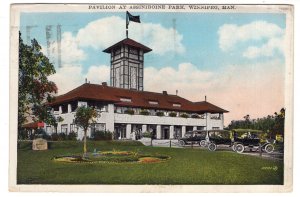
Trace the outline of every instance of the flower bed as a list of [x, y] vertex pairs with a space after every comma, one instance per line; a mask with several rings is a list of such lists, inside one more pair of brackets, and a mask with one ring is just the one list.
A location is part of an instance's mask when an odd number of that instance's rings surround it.
[[92, 162], [93, 161], [86, 158], [84, 158], [80, 156], [75, 155], [77, 156], [62, 156], [54, 157], [53, 160], [59, 162], [74, 163], [88, 162]]
[[107, 151], [97, 152], [97, 154], [93, 153], [89, 153], [84, 157], [78, 155], [72, 156], [64, 156], [54, 157], [53, 160], [57, 162], [74, 163], [94, 162], [113, 163], [155, 163], [165, 161], [169, 159], [170, 159], [170, 157], [165, 155], [153, 154], [142, 154], [135, 152], [111, 150], [113, 151]]

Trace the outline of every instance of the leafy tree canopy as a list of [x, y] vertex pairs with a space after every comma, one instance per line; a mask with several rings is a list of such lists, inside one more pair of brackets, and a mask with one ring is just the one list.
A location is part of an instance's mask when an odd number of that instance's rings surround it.
[[84, 148], [83, 146], [84, 156], [85, 156], [87, 152], [86, 137], [87, 139], [87, 131], [89, 126], [97, 120], [94, 120], [98, 117], [98, 113], [97, 112], [94, 108], [86, 106], [81, 106], [77, 108], [75, 116], [75, 120], [74, 121], [77, 126], [81, 127], [84, 131]]
[[25, 45], [21, 37], [21, 33], [19, 33], [19, 78], [18, 85], [19, 89], [18, 92], [18, 126], [19, 128], [25, 123], [27, 118], [30, 117], [35, 121], [43, 121], [47, 122], [47, 118], [49, 117], [50, 111], [45, 102], [49, 102], [53, 101], [53, 94], [57, 92], [57, 87], [55, 83], [48, 80], [48, 76], [49, 76], [55, 73], [55, 69], [53, 65], [45, 55], [41, 51], [41, 47], [35, 39], [31, 40], [31, 45]]
[[272, 136], [274, 136], [278, 134], [284, 135], [284, 126], [285, 114], [285, 110], [283, 107], [279, 112], [275, 112], [274, 115], [269, 115], [263, 118], [251, 119], [249, 115], [244, 116], [244, 120], [234, 120], [228, 125], [228, 129], [232, 130], [233, 129], [251, 129], [260, 130], [264, 131], [268, 133]]

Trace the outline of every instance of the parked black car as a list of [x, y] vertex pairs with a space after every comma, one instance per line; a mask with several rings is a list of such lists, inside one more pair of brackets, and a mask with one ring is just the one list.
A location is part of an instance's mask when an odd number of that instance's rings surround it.
[[267, 153], [271, 153], [274, 151], [274, 147], [273, 143], [275, 143], [275, 140], [268, 139], [264, 136], [264, 132], [260, 130], [242, 129], [236, 129], [231, 131], [225, 130], [212, 130], [208, 131], [208, 139], [207, 146], [209, 150], [214, 151], [216, 150], [218, 145], [227, 145], [233, 148], [232, 149], [232, 150], [238, 153], [243, 153], [246, 148], [250, 150], [251, 151], [259, 151], [260, 147], [262, 152], [263, 151]]
[[234, 142], [233, 147], [234, 151], [241, 153], [247, 148], [251, 151], [259, 151], [259, 148], [261, 148], [261, 151], [268, 153], [272, 153], [274, 150], [274, 146], [275, 140], [269, 139], [268, 139], [262, 135], [264, 135], [263, 131], [259, 130], [243, 129], [234, 129], [236, 130], [232, 130]]
[[207, 146], [209, 150], [214, 151], [217, 149], [217, 145], [227, 145], [231, 147], [233, 146], [233, 141], [231, 132], [227, 130], [209, 130], [208, 133]]
[[204, 130], [193, 130], [195, 131], [188, 132], [183, 136], [185, 137], [179, 138], [179, 144], [182, 146], [189, 144], [199, 144], [201, 146], [205, 146], [206, 144], [206, 131]]

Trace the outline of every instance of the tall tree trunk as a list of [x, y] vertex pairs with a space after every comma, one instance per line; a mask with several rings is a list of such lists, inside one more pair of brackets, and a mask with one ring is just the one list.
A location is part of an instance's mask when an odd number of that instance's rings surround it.
[[84, 150], [84, 155], [86, 155], [87, 151], [86, 139], [87, 137], [87, 130], [84, 130], [84, 145], [83, 152]]

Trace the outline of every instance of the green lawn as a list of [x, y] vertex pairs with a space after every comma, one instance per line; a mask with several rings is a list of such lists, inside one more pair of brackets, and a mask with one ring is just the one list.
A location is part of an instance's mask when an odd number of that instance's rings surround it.
[[105, 142], [100, 141], [96, 142], [88, 142], [88, 143], [89, 151], [98, 150], [121, 150], [138, 151], [147, 154], [159, 154], [168, 155], [172, 158], [166, 162], [156, 163], [87, 163], [61, 163], [53, 161], [52, 158], [56, 156], [75, 154], [80, 154], [82, 151], [82, 142], [54, 142], [50, 144], [50, 149], [46, 151], [32, 151], [29, 143], [21, 143], [18, 152], [18, 157], [17, 180], [18, 184], [283, 184], [283, 161], [273, 161], [252, 156], [243, 155], [232, 152], [224, 151], [209, 152], [203, 149], [188, 149], [152, 147], [146, 147], [137, 142], [123, 142], [119, 141]]

